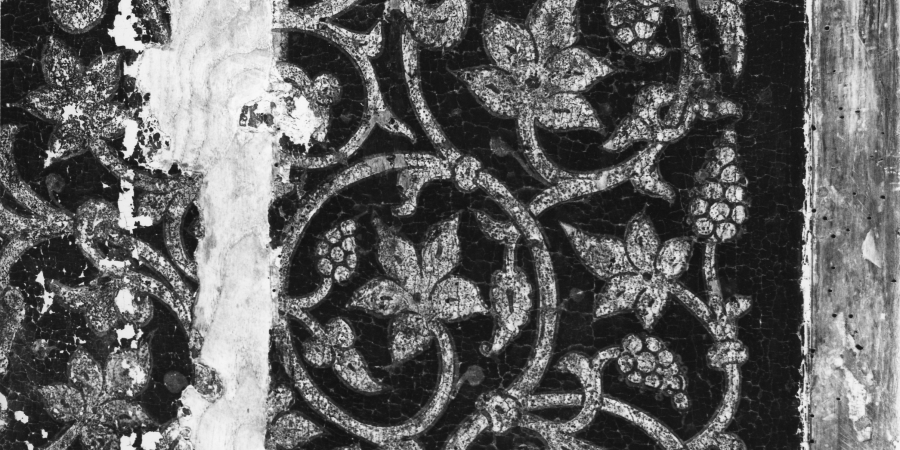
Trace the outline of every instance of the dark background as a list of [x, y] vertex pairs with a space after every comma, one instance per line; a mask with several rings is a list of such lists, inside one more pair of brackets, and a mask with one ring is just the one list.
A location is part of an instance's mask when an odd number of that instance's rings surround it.
[[[589, 353], [620, 342], [626, 334], [643, 331], [632, 313], [595, 321], [592, 296], [603, 287], [578, 260], [558, 223], [567, 222], [587, 232], [623, 235], [626, 222], [636, 213], [646, 210], [663, 239], [691, 234], [685, 213], [687, 195], [705, 155], [726, 125], [734, 123], [743, 168], [748, 178], [751, 206], [745, 232], [736, 242], [719, 245], [720, 276], [725, 295], [752, 295], [753, 307], [740, 321], [739, 336], [749, 349], [751, 359], [743, 365], [741, 399], [731, 430], [753, 449], [799, 449], [800, 328], [802, 319], [801, 266], [803, 181], [805, 159], [803, 127], [805, 48], [805, 23], [803, 2], [751, 1], [745, 7], [748, 39], [744, 74], [737, 80], [729, 74], [712, 20], [696, 14], [708, 72], [721, 75], [722, 93], [743, 107], [741, 120], [698, 121], [689, 135], [667, 149], [660, 165], [663, 177], [680, 189], [679, 199], [673, 205], [637, 194], [630, 184], [549, 209], [540, 217], [556, 269], [562, 312], [554, 360], [575, 349]], [[415, 214], [407, 219], [391, 216], [390, 206], [399, 202], [394, 174], [361, 182], [327, 203], [310, 225], [291, 270], [290, 294], [310, 292], [318, 280], [311, 255], [317, 238], [343, 218], [356, 217], [362, 226], [358, 243], [371, 254], [360, 254], [361, 267], [348, 286], [339, 288], [313, 313], [322, 322], [339, 315], [349, 319], [360, 337], [357, 344], [376, 377], [392, 387], [388, 393], [371, 396], [357, 395], [340, 383], [330, 369], [311, 369], [320, 387], [360, 419], [380, 424], [401, 423], [425, 404], [437, 381], [437, 354], [434, 348], [399, 368], [390, 368], [388, 321], [344, 308], [356, 288], [380, 273], [374, 252], [376, 236], [371, 223], [374, 216], [395, 225], [414, 242], [422, 242], [428, 226], [463, 210], [460, 228], [463, 262], [456, 272], [475, 281], [486, 297], [491, 273], [502, 266], [502, 247], [483, 237], [470, 209], [501, 213], [482, 193], [460, 194], [448, 182], [426, 186]], [[482, 21], [487, 8], [498, 15], [524, 21], [532, 2], [497, 1], [473, 3], [465, 39], [451, 50], [421, 52], [422, 81], [426, 99], [449, 139], [464, 153], [475, 155], [526, 204], [543, 187], [509, 154], [492, 151], [489, 141], [499, 139], [516, 150], [515, 121], [495, 118], [481, 106], [451, 71], [492, 63], [482, 45]], [[684, 308], [673, 302], [652, 333], [665, 339], [688, 367], [690, 409], [681, 413], [653, 393], [628, 387], [615, 370], [607, 370], [603, 385], [608, 392], [660, 418], [685, 439], [694, 436], [706, 424], [723, 396], [724, 375], [707, 367], [705, 356], [712, 339]], [[582, 37], [576, 44], [605, 56], [627, 72], [604, 79], [586, 94], [608, 131], [630, 112], [638, 89], [648, 82], [676, 83], [680, 61], [678, 31], [670, 8], [657, 40], [676, 49], [660, 62], [646, 63], [624, 54], [606, 30], [602, 1], [580, 4]], [[483, 357], [477, 347], [491, 337], [492, 319], [482, 316], [452, 326], [462, 373], [475, 364], [487, 375], [479, 386], [463, 385], [445, 414], [420, 441], [428, 449], [440, 448], [462, 419], [473, 413], [478, 395], [509, 384], [523, 369], [536, 336], [533, 319], [509, 348], [497, 358]], [[314, 154], [339, 148], [359, 125], [366, 93], [349, 58], [337, 48], [314, 36], [290, 33], [285, 58], [314, 76], [329, 71], [340, 79], [344, 94], [335, 107], [327, 142], [309, 149]], [[408, 151], [433, 152], [412, 113], [404, 82], [399, 44], [400, 26], [396, 20], [386, 28], [385, 50], [374, 62], [387, 103], [418, 134], [416, 143], [377, 129], [350, 162], [371, 154]], [[551, 159], [572, 170], [603, 168], [627, 158], [634, 149], [612, 156], [599, 148], [607, 135], [588, 131], [553, 133], [539, 130], [539, 138]], [[579, 437], [609, 448], [647, 449], [656, 447], [643, 433], [625, 421], [601, 413]], [[383, 4], [366, 0], [336, 20], [344, 27], [361, 32], [369, 30], [383, 14]], [[543, 448], [539, 440], [517, 428], [504, 437], [483, 433], [477, 441], [479, 448]], [[280, 230], [297, 206], [284, 198], [271, 211], [273, 245], [279, 245]], [[538, 390], [577, 390], [577, 379], [549, 370]], [[701, 246], [696, 246], [684, 284], [702, 294]], [[329, 425], [329, 434], [310, 443], [311, 448], [329, 448], [354, 442], [350, 436]], [[311, 191], [337, 169], [294, 173]], [[519, 264], [533, 277], [529, 253], [519, 250]], [[310, 337], [301, 324], [291, 324], [298, 343]], [[571, 417], [577, 410], [543, 411], [544, 417]], [[288, 382], [273, 357], [275, 378]], [[315, 417], [315, 413], [303, 404], [296, 407]]]
[[[130, 340], [117, 341], [114, 330], [104, 337], [97, 337], [88, 329], [83, 315], [68, 311], [55, 303], [42, 315], [44, 287], [34, 280], [41, 271], [46, 280], [55, 279], [72, 286], [87, 284], [98, 276], [98, 270], [85, 260], [71, 235], [46, 242], [29, 250], [11, 270], [10, 283], [25, 294], [26, 316], [10, 354], [9, 370], [0, 379], [0, 390], [7, 398], [10, 411], [24, 411], [29, 418], [27, 425], [6, 416], [7, 426], [0, 434], [0, 449], [26, 449], [25, 440], [38, 447], [49, 443], [67, 426], [53, 420], [46, 412], [37, 390], [40, 386], [67, 382], [66, 365], [73, 351], [81, 344], [103, 366], [110, 350], [118, 345], [130, 346]], [[46, 151], [54, 125], [41, 120], [15, 105], [28, 92], [45, 84], [40, 61], [42, 52], [51, 35], [60, 40], [80, 56], [85, 66], [102, 54], [118, 50], [109, 33], [118, 10], [118, 1], [109, 1], [102, 23], [85, 33], [76, 35], [64, 32], [51, 18], [48, 1], [26, 0], [7, 0], [2, 3], [2, 40], [21, 51], [16, 60], [2, 62], [0, 77], [1, 108], [0, 123], [18, 125], [20, 130], [13, 144], [13, 155], [21, 176], [38, 195], [52, 203], [45, 180], [52, 175], [60, 176], [65, 186], [56, 196], [57, 207], [72, 211], [89, 198], [100, 198], [115, 203], [120, 193], [120, 183], [90, 152], [44, 168]], [[150, 338], [152, 362], [151, 379], [146, 390], [134, 399], [161, 425], [175, 417], [180, 393], [169, 392], [164, 382], [165, 373], [173, 371], [183, 374], [190, 382], [192, 369], [186, 336], [175, 316], [163, 304], [155, 304], [153, 319], [141, 331]], [[135, 91], [133, 78], [123, 77], [114, 101], [138, 108], [142, 102], [142, 94]], [[165, 254], [161, 224], [135, 230], [135, 235]], [[11, 195], [4, 191], [1, 196], [5, 206], [16, 207]], [[109, 141], [115, 148], [124, 149], [120, 135]], [[137, 57], [133, 52], [125, 50], [125, 60]], [[128, 163], [137, 170], [137, 154]], [[190, 252], [196, 245], [196, 240], [190, 240]], [[82, 444], [76, 442], [71, 448], [80, 449]]]
[[[753, 449], [799, 448], [800, 327], [803, 313], [800, 289], [803, 183], [805, 156], [803, 145], [804, 8], [803, 3], [755, 0], [745, 6], [748, 36], [744, 74], [736, 81], [728, 73], [711, 20], [697, 15], [708, 71], [722, 74], [723, 93], [745, 109], [741, 121], [697, 122], [691, 134], [667, 150], [660, 166], [665, 178], [682, 191], [675, 205], [639, 195], [628, 185], [552, 208], [539, 217], [553, 255], [563, 311], [555, 358], [575, 350], [590, 352], [619, 342], [626, 334], [642, 330], [632, 314], [594, 321], [592, 297], [603, 287], [577, 259], [557, 222], [563, 221], [589, 232], [623, 235], [626, 221], [645, 209], [664, 239], [689, 234], [683, 202], [708, 149], [727, 123], [734, 122], [752, 202], [746, 231], [736, 243], [720, 246], [720, 273], [726, 293], [751, 294], [754, 307], [740, 321], [740, 337], [751, 353], [743, 368], [742, 398], [731, 430]], [[107, 33], [118, 5], [111, 1], [105, 21], [86, 34], [75, 36], [63, 32], [51, 21], [46, 2], [5, 0], [2, 7], [2, 40], [24, 50], [17, 61], [2, 62], [0, 122], [22, 126], [13, 151], [21, 173], [39, 194], [46, 196], [45, 178], [54, 172], [67, 181], [59, 203], [71, 211], [90, 196], [116, 200], [118, 181], [88, 154], [43, 169], [44, 153], [52, 126], [9, 104], [44, 83], [39, 64], [40, 52], [51, 33], [76, 49], [86, 61], [115, 47]], [[26, 294], [29, 312], [8, 373], [0, 383], [12, 410], [24, 410], [31, 419], [27, 425], [12, 421], [0, 435], [0, 448], [24, 448], [23, 439], [41, 445], [40, 429], [53, 434], [61, 428], [44, 413], [31, 388], [61, 380], [74, 337], [91, 338], [80, 317], [53, 306], [50, 313], [39, 317], [41, 288], [32, 280], [41, 271], [72, 283], [96, 276], [87, 266], [70, 240], [58, 239], [33, 250], [15, 267], [12, 282]], [[362, 183], [329, 202], [310, 226], [292, 270], [294, 293], [308, 292], [317, 279], [309, 255], [316, 238], [340, 219], [358, 217], [361, 249], [374, 248], [373, 216], [397, 226], [415, 242], [422, 242], [428, 226], [464, 209], [460, 227], [463, 262], [456, 272], [477, 282], [484, 295], [492, 272], [502, 265], [502, 247], [483, 237], [469, 209], [501, 213], [482, 193], [460, 194], [447, 182], [426, 187], [415, 216], [396, 219], [389, 207], [399, 202], [394, 174]], [[481, 24], [487, 7], [500, 16], [524, 20], [532, 3], [494, 1], [473, 3], [465, 40], [449, 51], [423, 51], [421, 59], [425, 97], [447, 135], [465, 153], [475, 155], [525, 203], [542, 188], [514, 158], [491, 150], [492, 137], [518, 148], [513, 121], [493, 118], [449, 71], [491, 63], [482, 46]], [[436, 382], [437, 354], [433, 348], [399, 368], [389, 370], [388, 321], [343, 308], [353, 291], [379, 271], [374, 253], [360, 254], [361, 268], [347, 287], [341, 287], [314, 313], [322, 322], [339, 315], [350, 319], [360, 339], [357, 345], [377, 377], [393, 388], [384, 395], [360, 396], [341, 385], [329, 369], [312, 370], [320, 386], [361, 419], [379, 423], [400, 423], [423, 406]], [[654, 330], [689, 368], [691, 408], [682, 414], [652, 393], [628, 387], [615, 370], [609, 370], [603, 383], [610, 393], [658, 417], [686, 439], [704, 426], [721, 399], [724, 376], [706, 366], [705, 354], [712, 340], [686, 310], [673, 303]], [[488, 359], [477, 351], [481, 343], [490, 339], [492, 319], [480, 317], [449, 326], [455, 339], [462, 372], [477, 364], [486, 375], [479, 386], [464, 385], [436, 426], [420, 440], [426, 448], [439, 449], [461, 420], [473, 412], [478, 395], [509, 384], [524, 366], [535, 338], [534, 320], [501, 356]], [[608, 131], [631, 110], [635, 95], [645, 82], [675, 82], [680, 59], [677, 50], [658, 63], [644, 63], [624, 54], [607, 32], [601, 2], [585, 2], [580, 6], [582, 37], [577, 44], [605, 56], [627, 71], [596, 84], [587, 95]], [[287, 59], [314, 75], [330, 71], [341, 80], [344, 95], [336, 106], [328, 146], [338, 147], [358, 126], [365, 94], [357, 72], [342, 51], [312, 36], [290, 34]], [[413, 117], [403, 80], [399, 46], [400, 26], [397, 21], [386, 27], [385, 51], [374, 63], [388, 105], [418, 134], [416, 144], [377, 129], [354, 158], [389, 151], [433, 151]], [[159, 307], [154, 320], [144, 331], [154, 331], [154, 376], [142, 402], [160, 421], [172, 418], [177, 403], [161, 382], [166, 370], [190, 371], [184, 336]], [[631, 154], [609, 155], [599, 148], [606, 135], [585, 131], [553, 134], [539, 130], [539, 138], [551, 158], [568, 168], [586, 170], [609, 166]], [[580, 437], [605, 447], [639, 449], [655, 447], [643, 433], [620, 419], [601, 413]], [[366, 0], [337, 21], [356, 31], [369, 30], [382, 15], [384, 5]], [[483, 433], [476, 443], [486, 448], [543, 447], [535, 437], [515, 429], [507, 437]], [[540, 390], [577, 390], [577, 379], [548, 370]], [[354, 442], [336, 427], [325, 426], [330, 433], [309, 443], [310, 448], [329, 448]], [[273, 241], [296, 205], [283, 199], [272, 208]], [[670, 11], [657, 39], [664, 45], [678, 47], [678, 33]], [[701, 293], [700, 254], [696, 250], [684, 284]], [[305, 186], [311, 189], [334, 172], [327, 170], [306, 173]], [[31, 344], [41, 337], [60, 350], [44, 357]], [[140, 102], [123, 79], [119, 102]], [[520, 249], [519, 264], [532, 274], [529, 253]], [[147, 230], [142, 238], [161, 246], [158, 230]], [[543, 412], [546, 417], [570, 417], [575, 410]], [[293, 326], [298, 341], [309, 337], [300, 325]], [[103, 353], [102, 343], [91, 343], [96, 353]], [[285, 381], [276, 363], [275, 378]]]

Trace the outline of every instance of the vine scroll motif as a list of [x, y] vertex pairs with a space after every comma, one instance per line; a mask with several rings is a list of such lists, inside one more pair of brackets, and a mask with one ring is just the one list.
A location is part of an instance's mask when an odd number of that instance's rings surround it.
[[[148, 413], [140, 397], [149, 386], [154, 366], [151, 343], [154, 331], [144, 329], [156, 315], [171, 314], [192, 358], [197, 358], [204, 339], [194, 325], [193, 308], [197, 293], [197, 268], [184, 234], [202, 235], [202, 226], [187, 223], [203, 178], [198, 175], [171, 169], [166, 175], [146, 164], [165, 145], [156, 124], [134, 101], [122, 102], [117, 95], [132, 89], [124, 86], [123, 66], [136, 55], [119, 47], [87, 62], [62, 38], [53, 35], [40, 37], [41, 54], [38, 61], [44, 84], [21, 95], [17, 102], [3, 106], [18, 108], [53, 126], [42, 167], [49, 168], [77, 158], [94, 160], [119, 183], [119, 204], [100, 197], [80, 198], [74, 208], [63, 204], [57, 196], [68, 188], [59, 175], [46, 176], [47, 195], [35, 191], [33, 181], [24, 179], [16, 155], [25, 140], [17, 137], [28, 124], [0, 124], [0, 182], [7, 196], [0, 208], [0, 294], [0, 376], [28, 374], [29, 358], [44, 341], [24, 343], [35, 331], [33, 325], [54, 305], [83, 318], [88, 332], [85, 336], [67, 336], [77, 344], [68, 356], [64, 382], [37, 386], [10, 384], [11, 403], [34, 397], [62, 428], [55, 436], [42, 430], [46, 449], [67, 449], [78, 441], [83, 448], [117, 448], [130, 433], [132, 445], [138, 431], [143, 433], [142, 448], [190, 448], [191, 431], [180, 424], [180, 416], [166, 422]], [[87, 264], [78, 281], [38, 277], [44, 288], [44, 309], [26, 303], [25, 289], [12, 278], [26, 254], [53, 241], [71, 240]], [[108, 13], [106, 0], [62, 1], [49, 1], [50, 18], [67, 34], [100, 33], [100, 41], [111, 40], [104, 29], [93, 30]], [[190, 384], [210, 402], [220, 397], [222, 389], [215, 371], [192, 359], [191, 373], [168, 372], [165, 385], [180, 392]], [[142, 2], [139, 18], [151, 39], [163, 43], [168, 40], [168, 25], [159, 8], [165, 3]], [[153, 246], [134, 230], [157, 226], [162, 242]], [[4, 41], [4, 61], [17, 61], [17, 55], [7, 55]], [[6, 428], [5, 416], [0, 422]]]
[[[551, 364], [561, 308], [547, 242], [536, 217], [551, 207], [631, 182], [639, 193], [673, 202], [678, 192], [660, 176], [658, 165], [664, 151], [690, 131], [697, 121], [741, 116], [740, 106], [722, 96], [716, 79], [704, 68], [694, 15], [705, 14], [714, 20], [734, 77], [742, 73], [744, 41], [742, 0], [702, 0], [695, 5], [679, 0], [610, 0], [604, 10], [611, 35], [624, 50], [638, 59], [655, 62], [671, 51], [654, 40], [665, 14], [673, 13], [680, 33], [681, 70], [676, 84], [646, 84], [636, 96], [632, 114], [622, 119], [601, 146], [610, 153], [634, 151], [624, 162], [592, 172], [571, 171], [554, 162], [543, 149], [535, 131], [601, 130], [597, 113], [583, 94], [620, 70], [605, 57], [580, 45], [579, 10], [590, 6], [573, 0], [537, 0], [523, 24], [487, 11], [482, 28], [484, 47], [493, 64], [456, 71], [455, 75], [487, 111], [498, 117], [514, 119], [526, 166], [545, 187], [529, 201], [523, 200], [475, 157], [455, 146], [439, 125], [424, 97], [419, 62], [421, 52], [451, 50], [467, 32], [471, 4], [463, 0], [429, 3], [400, 0], [385, 3], [387, 25], [380, 21], [366, 35], [346, 30], [335, 19], [355, 1], [324, 1], [300, 8], [276, 1], [275, 31], [310, 33], [345, 51], [363, 78], [367, 102], [360, 127], [335, 154], [283, 151], [282, 160], [300, 170], [337, 169], [329, 181], [299, 195], [299, 207], [283, 231], [275, 290], [282, 316], [272, 332], [280, 360], [300, 396], [318, 415], [362, 440], [393, 450], [422, 448], [417, 438], [436, 423], [453, 397], [458, 376], [455, 343], [445, 324], [489, 313], [495, 322], [492, 340], [480, 348], [485, 355], [499, 355], [533, 317], [537, 332], [531, 356], [520, 376], [501, 389], [486, 393], [443, 446], [449, 449], [466, 449], [481, 432], [505, 433], [516, 427], [531, 429], [552, 449], [594, 449], [600, 446], [576, 436], [602, 412], [632, 422], [665, 449], [743, 449], [741, 438], [726, 431], [737, 409], [741, 379], [740, 368], [748, 353], [738, 337], [737, 319], [751, 307], [749, 297], [724, 298], [717, 278], [716, 249], [739, 236], [748, 208], [734, 131], [727, 126], [697, 178], [688, 214], [693, 234], [661, 242], [650, 219], [641, 213], [631, 219], [623, 236], [595, 236], [566, 223], [561, 225], [584, 265], [606, 285], [594, 300], [596, 318], [629, 312], [636, 314], [647, 333], [625, 336], [619, 345], [588, 354], [569, 352]], [[342, 382], [360, 393], [377, 393], [386, 388], [370, 371], [350, 323], [342, 316], [322, 325], [312, 311], [328, 299], [334, 285], [350, 281], [362, 253], [352, 235], [358, 224], [350, 218], [334, 223], [315, 249], [316, 270], [324, 278], [313, 292], [303, 296], [288, 295], [289, 273], [304, 234], [326, 202], [358, 183], [388, 173], [397, 173], [402, 203], [392, 208], [396, 216], [411, 216], [417, 211], [417, 196], [427, 183], [449, 180], [457, 191], [485, 193], [506, 217], [473, 211], [482, 234], [506, 248], [503, 268], [493, 274], [488, 296], [469, 280], [454, 274], [460, 258], [459, 213], [433, 226], [423, 241], [414, 242], [376, 218], [377, 245], [373, 250], [383, 273], [357, 287], [348, 306], [391, 321], [389, 346], [394, 364], [404, 364], [435, 343], [439, 353], [440, 375], [429, 402], [400, 425], [378, 426], [354, 417], [318, 387], [307, 367], [330, 367]], [[630, 385], [659, 391], [678, 409], [691, 408], [685, 390], [689, 376], [679, 357], [651, 332], [673, 297], [697, 319], [715, 341], [707, 353], [708, 364], [726, 375], [724, 399], [701, 432], [683, 440], [657, 418], [604, 392], [601, 374], [614, 365]], [[412, 130], [397, 119], [385, 103], [370, 60], [384, 50], [384, 27], [399, 27], [405, 83], [415, 116], [435, 153], [397, 153], [351, 158], [376, 125], [413, 139]], [[270, 420], [269, 447], [298, 445], [320, 435], [321, 429], [282, 402]], [[281, 78], [306, 92], [317, 105], [312, 112], [328, 121], [331, 95], [319, 95], [302, 68], [280, 63]], [[703, 273], [707, 290], [701, 298], [679, 281], [696, 246], [704, 247]], [[534, 393], [547, 369], [573, 374], [583, 387], [577, 392]], [[581, 409], [569, 420], [547, 420], [532, 411], [563, 406]], [[298, 321], [313, 337], [295, 347], [288, 326], [290, 321]], [[526, 264], [518, 258], [520, 244], [530, 256], [533, 279], [525, 274]]]

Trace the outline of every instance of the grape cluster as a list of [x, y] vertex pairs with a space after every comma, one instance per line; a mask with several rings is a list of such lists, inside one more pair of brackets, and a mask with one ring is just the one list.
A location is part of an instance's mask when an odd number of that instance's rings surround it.
[[689, 400], [685, 392], [687, 381], [685, 377], [687, 370], [674, 353], [667, 349], [665, 344], [657, 337], [630, 335], [623, 340], [622, 347], [623, 351], [617, 360], [617, 367], [629, 385], [637, 387], [646, 387], [659, 392], [666, 396], [671, 398], [675, 408], [681, 410], [687, 409], [689, 405]]
[[708, 154], [704, 165], [696, 175], [698, 186], [692, 190], [689, 208], [690, 220], [694, 232], [698, 237], [710, 239], [720, 242], [728, 241], [736, 237], [741, 230], [741, 225], [747, 220], [749, 203], [746, 193], [746, 179], [737, 159], [734, 131], [729, 130], [725, 135]]
[[316, 268], [319, 273], [326, 277], [331, 277], [335, 281], [341, 284], [346, 283], [354, 272], [357, 266], [356, 240], [354, 235], [357, 225], [353, 220], [346, 220], [325, 233], [316, 246], [315, 253], [317, 257]]
[[606, 12], [608, 26], [616, 41], [628, 51], [641, 58], [652, 60], [657, 60], [666, 55], [666, 49], [652, 39], [662, 21], [662, 6], [668, 6], [670, 2], [665, 0], [608, 0]]

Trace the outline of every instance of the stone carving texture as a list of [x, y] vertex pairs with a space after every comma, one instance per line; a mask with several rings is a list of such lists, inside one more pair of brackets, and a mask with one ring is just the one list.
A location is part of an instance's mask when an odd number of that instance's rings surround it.
[[[75, 448], [190, 448], [190, 430], [182, 427], [180, 418], [189, 413], [181, 408], [177, 397], [189, 385], [212, 399], [222, 393], [215, 372], [194, 361], [204, 340], [194, 325], [193, 308], [199, 286], [192, 254], [203, 231], [194, 202], [199, 192], [201, 176], [154, 164], [155, 155], [168, 149], [165, 134], [141, 106], [149, 94], [135, 90], [135, 80], [122, 71], [137, 56], [130, 45], [113, 37], [110, 31], [119, 14], [117, 6], [104, 0], [54, 1], [3, 1], [2, 123], [0, 127], [0, 180], [4, 193], [0, 216], [0, 293], [0, 408], [0, 448]], [[150, 0], [140, 3], [128, 31], [137, 41], [164, 43], [169, 36], [165, 2]]]
[[[728, 449], [797, 447], [799, 420], [796, 401], [801, 356], [796, 336], [800, 325], [799, 260], [802, 159], [802, 4], [733, 0], [612, 0], [594, 3], [571, 0], [537, 0], [533, 2], [277, 0], [273, 25], [281, 55], [274, 85], [290, 84], [267, 108], [246, 107], [242, 125], [269, 127], [280, 134], [277, 199], [271, 210], [274, 284], [280, 315], [272, 331], [272, 393], [269, 447], [424, 449], [503, 448], [596, 449], [603, 448]], [[298, 136], [291, 121], [277, 118], [283, 109], [305, 118], [316, 133]]]

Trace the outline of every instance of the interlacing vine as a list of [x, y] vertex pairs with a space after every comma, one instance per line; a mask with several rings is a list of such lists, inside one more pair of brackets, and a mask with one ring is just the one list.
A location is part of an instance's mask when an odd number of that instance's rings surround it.
[[[35, 330], [26, 330], [30, 317], [37, 323], [55, 305], [82, 317], [90, 334], [87, 341], [71, 335], [78, 346], [69, 354], [65, 382], [28, 388], [35, 392], [15, 392], [19, 397], [39, 399], [49, 416], [63, 426], [57, 436], [44, 435], [46, 449], [67, 449], [77, 441], [85, 448], [119, 448], [121, 438], [137, 431], [160, 433], [159, 448], [190, 448], [190, 430], [182, 427], [178, 417], [164, 424], [146, 411], [139, 398], [152, 379], [151, 330], [142, 330], [163, 308], [186, 337], [194, 374], [170, 373], [178, 390], [191, 384], [210, 402], [221, 396], [222, 388], [215, 372], [197, 361], [203, 340], [194, 323], [194, 306], [198, 292], [196, 263], [185, 237], [186, 230], [200, 238], [202, 226], [186, 223], [199, 193], [202, 176], [171, 169], [166, 175], [148, 164], [165, 144], [155, 121], [137, 105], [118, 101], [124, 78], [123, 67], [134, 54], [121, 49], [105, 53], [87, 62], [61, 38], [51, 35], [41, 41], [40, 67], [45, 84], [23, 94], [17, 102], [6, 106], [20, 108], [53, 127], [42, 163], [45, 169], [85, 154], [118, 180], [118, 204], [96, 197], [81, 199], [71, 210], [56, 197], [68, 187], [58, 174], [46, 175], [47, 196], [36, 192], [20, 172], [16, 156], [29, 147], [18, 135], [26, 125], [0, 124], [0, 181], [6, 197], [0, 207], [0, 295], [0, 375], [28, 372], [27, 348], [47, 341], [23, 343]], [[45, 305], [36, 309], [26, 303], [25, 289], [13, 278], [26, 254], [52, 240], [73, 242], [85, 261], [85, 272], [95, 271], [96, 276], [82, 274], [76, 282], [37, 275], [37, 283], [42, 284]], [[106, 1], [52, 2], [48, 5], [53, 19], [68, 34], [84, 34], [97, 26], [106, 13]], [[144, 2], [141, 19], [159, 43], [168, 40], [168, 27], [156, 2]], [[157, 247], [144, 241], [135, 230], [158, 225], [163, 240]], [[154, 445], [145, 439], [144, 448]]]
[[[738, 437], [726, 431], [737, 409], [741, 380], [740, 366], [749, 355], [738, 337], [737, 319], [751, 307], [749, 297], [724, 298], [717, 276], [716, 247], [734, 242], [749, 211], [734, 129], [725, 127], [690, 193], [691, 235], [660, 241], [652, 221], [642, 213], [632, 217], [623, 236], [593, 235], [568, 224], [560, 224], [583, 264], [606, 285], [595, 299], [595, 318], [634, 312], [647, 333], [624, 336], [620, 344], [589, 355], [573, 351], [558, 359], [551, 369], [573, 374], [581, 383], [580, 391], [534, 394], [551, 363], [561, 307], [549, 250], [537, 217], [558, 204], [611, 190], [629, 180], [640, 194], [674, 202], [678, 191], [661, 177], [658, 165], [668, 147], [688, 134], [697, 121], [741, 117], [740, 107], [723, 96], [715, 78], [704, 68], [694, 15], [707, 14], [715, 22], [734, 77], [741, 76], [744, 44], [742, 0], [652, 0], [608, 0], [604, 12], [614, 42], [639, 60], [658, 61], [670, 50], [654, 41], [665, 14], [672, 13], [680, 32], [680, 73], [676, 84], [645, 84], [636, 97], [632, 114], [622, 119], [601, 146], [608, 152], [634, 151], [623, 163], [585, 173], [566, 169], [548, 158], [535, 131], [600, 130], [597, 113], [583, 94], [619, 70], [604, 57], [580, 45], [579, 9], [592, 6], [572, 0], [537, 0], [523, 23], [487, 11], [482, 28], [484, 47], [493, 64], [456, 71], [454, 75], [491, 115], [514, 120], [524, 164], [545, 187], [526, 203], [467, 150], [456, 146], [440, 127], [423, 95], [419, 60], [421, 52], [452, 49], [468, 30], [470, 4], [464, 0], [447, 0], [438, 3], [398, 0], [385, 3], [386, 19], [363, 35], [339, 26], [336, 17], [356, 4], [353, 0], [325, 1], [300, 8], [276, 1], [275, 31], [309, 33], [339, 47], [349, 56], [362, 77], [367, 95], [362, 125], [335, 153], [283, 151], [282, 162], [306, 171], [337, 167], [332, 179], [301, 194], [298, 208], [283, 231], [275, 290], [282, 316], [272, 332], [280, 359], [301, 398], [321, 416], [359, 438], [389, 449], [421, 449], [418, 438], [434, 425], [452, 399], [458, 376], [454, 342], [444, 324], [488, 313], [494, 320], [493, 340], [480, 348], [485, 355], [501, 354], [533, 317], [537, 335], [525, 369], [508, 386], [485, 394], [443, 447], [464, 450], [483, 432], [504, 433], [517, 426], [535, 431], [551, 449], [596, 449], [600, 446], [575, 436], [603, 412], [633, 423], [666, 449], [738, 449], [744, 446]], [[448, 179], [459, 192], [484, 192], [506, 217], [473, 211], [482, 234], [506, 248], [503, 268], [493, 273], [488, 297], [470, 281], [453, 273], [460, 262], [459, 214], [433, 225], [423, 242], [414, 242], [376, 218], [372, 221], [379, 242], [373, 252], [384, 275], [366, 281], [355, 292], [348, 306], [390, 320], [390, 348], [393, 364], [404, 364], [435, 343], [439, 351], [440, 377], [428, 403], [401, 424], [381, 427], [358, 419], [337, 404], [312, 380], [308, 367], [330, 367], [342, 382], [360, 393], [378, 393], [387, 387], [370, 373], [364, 355], [355, 348], [356, 332], [342, 316], [321, 324], [313, 312], [338, 284], [346, 284], [355, 273], [360, 254], [355, 238], [356, 218], [341, 219], [316, 242], [314, 261], [322, 280], [312, 292], [301, 296], [287, 295], [290, 270], [307, 229], [325, 203], [357, 183], [390, 173], [398, 174], [398, 188], [404, 201], [392, 208], [396, 216], [411, 216], [418, 208], [417, 196], [426, 184]], [[629, 385], [657, 391], [681, 411], [692, 406], [686, 392], [689, 376], [678, 355], [651, 332], [672, 298], [699, 320], [714, 341], [707, 353], [709, 366], [725, 373], [726, 387], [722, 402], [702, 431], [688, 439], [682, 439], [659, 419], [603, 391], [602, 373], [615, 366]], [[376, 125], [413, 139], [413, 132], [386, 107], [371, 61], [384, 50], [384, 27], [400, 27], [404, 80], [415, 116], [435, 153], [397, 153], [351, 158]], [[310, 420], [284, 406], [270, 421], [269, 448], [304, 443], [322, 432]], [[316, 104], [312, 111], [328, 125], [333, 98], [297, 66], [279, 63], [280, 76]], [[699, 296], [679, 281], [695, 248], [702, 247], [706, 292]], [[531, 411], [576, 406], [581, 411], [569, 420], [546, 420]], [[312, 337], [295, 347], [287, 324], [293, 319], [303, 325]], [[519, 245], [531, 252], [531, 279], [517, 259]]]

